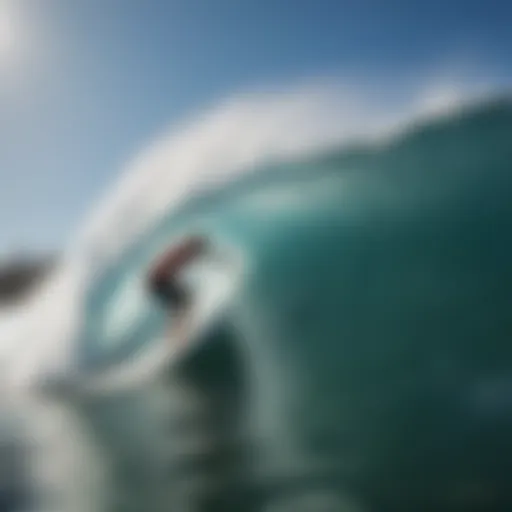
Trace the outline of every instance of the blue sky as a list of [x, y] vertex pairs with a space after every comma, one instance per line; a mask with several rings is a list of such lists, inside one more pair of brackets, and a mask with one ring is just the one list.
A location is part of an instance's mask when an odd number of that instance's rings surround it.
[[0, 253], [17, 249], [61, 247], [104, 189], [114, 181], [127, 161], [170, 124], [215, 102], [219, 98], [260, 85], [291, 82], [305, 77], [342, 74], [371, 76], [381, 80], [413, 75], [433, 66], [465, 61], [507, 83], [512, 75], [509, 51], [512, 47], [512, 3], [505, 0], [472, 1], [324, 0], [2, 0], [12, 18], [14, 49], [2, 52], [2, 10], [0, 6], [0, 227]]

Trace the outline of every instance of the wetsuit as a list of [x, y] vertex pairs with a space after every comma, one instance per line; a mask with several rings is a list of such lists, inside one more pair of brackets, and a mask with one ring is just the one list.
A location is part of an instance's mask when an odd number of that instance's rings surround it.
[[190, 298], [188, 291], [176, 280], [176, 276], [183, 267], [197, 257], [204, 251], [205, 243], [203, 239], [199, 237], [190, 237], [178, 244], [171, 247], [153, 267], [150, 271], [149, 276], [149, 287], [152, 294], [160, 299], [165, 305], [180, 309], [188, 305]]

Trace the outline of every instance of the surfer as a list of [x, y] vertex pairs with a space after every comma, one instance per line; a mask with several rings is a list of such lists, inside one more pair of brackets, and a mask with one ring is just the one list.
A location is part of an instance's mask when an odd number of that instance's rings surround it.
[[191, 301], [190, 291], [177, 279], [179, 274], [186, 266], [205, 253], [208, 245], [205, 238], [195, 235], [186, 238], [177, 244], [172, 246], [152, 265], [148, 274], [148, 283], [151, 293], [161, 301], [171, 314], [175, 315], [175, 322], [173, 329], [179, 340], [184, 337], [185, 322]]

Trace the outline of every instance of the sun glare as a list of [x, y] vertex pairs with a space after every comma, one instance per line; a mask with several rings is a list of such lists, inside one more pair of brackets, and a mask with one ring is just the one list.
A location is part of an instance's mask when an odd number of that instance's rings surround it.
[[4, 61], [13, 58], [15, 53], [18, 42], [16, 25], [13, 13], [4, 2], [0, 1], [0, 64]]

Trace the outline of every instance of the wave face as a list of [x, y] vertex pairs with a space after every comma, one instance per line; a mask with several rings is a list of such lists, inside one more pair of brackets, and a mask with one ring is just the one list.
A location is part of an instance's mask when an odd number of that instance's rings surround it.
[[[387, 297], [401, 271], [406, 284], [409, 259], [425, 253], [438, 265], [442, 255], [430, 246], [415, 245], [399, 256], [389, 249], [378, 259], [390, 221], [417, 229], [418, 237], [435, 242], [438, 229], [440, 243], [470, 268], [483, 270], [481, 285], [511, 280], [508, 262], [512, 253], [510, 229], [512, 177], [511, 163], [512, 103], [509, 99], [475, 102], [461, 93], [462, 103], [451, 95], [432, 111], [416, 101], [387, 113], [370, 102], [341, 121], [350, 101], [341, 104], [330, 95], [281, 103], [282, 98], [236, 101], [172, 136], [171, 151], [167, 139], [136, 161], [125, 180], [104, 203], [70, 247], [64, 264], [33, 301], [30, 324], [16, 336], [30, 336], [28, 351], [14, 354], [16, 379], [46, 372], [52, 366], [68, 367], [78, 362], [86, 372], [111, 367], [133, 357], [164, 330], [164, 319], [138, 291], [137, 277], [157, 251], [183, 230], [198, 229], [235, 241], [250, 259], [262, 264], [267, 277], [250, 283], [238, 306], [241, 318], [249, 311], [251, 318], [244, 326], [248, 331], [266, 329], [280, 341], [281, 349], [294, 355], [285, 386], [269, 378], [260, 391], [266, 403], [253, 405], [270, 422], [261, 428], [288, 433], [276, 455], [288, 449], [293, 455], [290, 465], [314, 464], [325, 455], [316, 445], [322, 427], [343, 424], [343, 418], [327, 413], [333, 402], [318, 404], [317, 426], [305, 420], [314, 395], [330, 396], [338, 388], [340, 368], [329, 361], [352, 361], [353, 367], [342, 364], [345, 375], [393, 370], [366, 359], [363, 352], [348, 354], [331, 343], [338, 325], [340, 300], [361, 330], [367, 322], [358, 305], [365, 301], [379, 308], [379, 298]], [[482, 299], [491, 291], [481, 288], [468, 312], [490, 318], [495, 310], [496, 325], [502, 325], [500, 313], [509, 300], [507, 293], [495, 295], [485, 310]], [[500, 334], [492, 346], [502, 362], [501, 373], [512, 370], [511, 355]], [[304, 313], [321, 306], [326, 312], [316, 329], [298, 321]], [[491, 372], [496, 361], [477, 342], [472, 344]], [[394, 307], [406, 310], [408, 288], [404, 283], [402, 296], [396, 289]], [[368, 237], [366, 250], [358, 253], [354, 246], [358, 228]], [[440, 294], [426, 280], [416, 283], [432, 301]], [[464, 281], [451, 290], [449, 281], [446, 294], [464, 301]], [[481, 373], [483, 389], [468, 397], [480, 408], [479, 397], [492, 383]], [[312, 276], [301, 271], [300, 260], [313, 262], [320, 271]], [[365, 272], [378, 282], [370, 298], [366, 294]], [[469, 352], [460, 352], [448, 341], [445, 352], [470, 358]], [[405, 318], [402, 328], [412, 336], [421, 336]], [[339, 279], [333, 279], [333, 260], [352, 263], [340, 264]], [[333, 386], [329, 388], [314, 380], [321, 372]], [[383, 430], [382, 437], [393, 447], [393, 432]], [[304, 397], [299, 405], [288, 394], [290, 389]], [[303, 296], [305, 290], [314, 290], [320, 301]], [[250, 126], [248, 137], [240, 137], [240, 125]], [[289, 421], [305, 426], [295, 434]], [[304, 304], [289, 303], [290, 295], [304, 300]], [[375, 324], [385, 328], [385, 318], [376, 316]], [[282, 320], [296, 318], [300, 329]], [[255, 311], [265, 325], [256, 328]], [[381, 462], [390, 454], [384, 449], [379, 454]], [[312, 328], [317, 335], [315, 344], [310, 344]], [[344, 237], [332, 236], [340, 228]], [[277, 359], [280, 350], [269, 349]], [[444, 343], [430, 341], [437, 349]], [[368, 398], [361, 387], [361, 400]], [[369, 432], [360, 424], [362, 435]]]
[[[512, 420], [512, 410], [504, 399], [512, 366], [507, 309], [511, 299], [512, 272], [508, 263], [512, 252], [510, 192], [512, 188], [510, 136], [512, 125], [512, 104], [505, 100], [469, 106], [447, 116], [433, 119], [392, 138], [349, 146], [323, 148], [292, 158], [258, 164], [226, 184], [188, 197], [178, 208], [152, 221], [91, 283], [85, 309], [85, 330], [80, 333], [80, 358], [85, 368], [97, 371], [129, 360], [162, 334], [166, 319], [138, 292], [141, 288], [136, 279], [153, 255], [181, 231], [198, 229], [236, 242], [256, 268], [241, 292], [232, 316], [242, 333], [255, 369], [255, 399], [247, 400], [264, 456], [262, 472], [270, 479], [296, 479], [294, 472], [334, 471], [393, 506], [396, 482], [405, 482], [404, 501], [434, 496], [431, 510], [444, 510], [449, 492], [456, 492], [457, 478], [477, 480], [495, 500], [508, 503], [511, 497], [500, 478], [509, 472], [507, 445], [504, 433]], [[451, 463], [440, 469], [443, 453]], [[337, 393], [347, 390], [343, 400]]]

